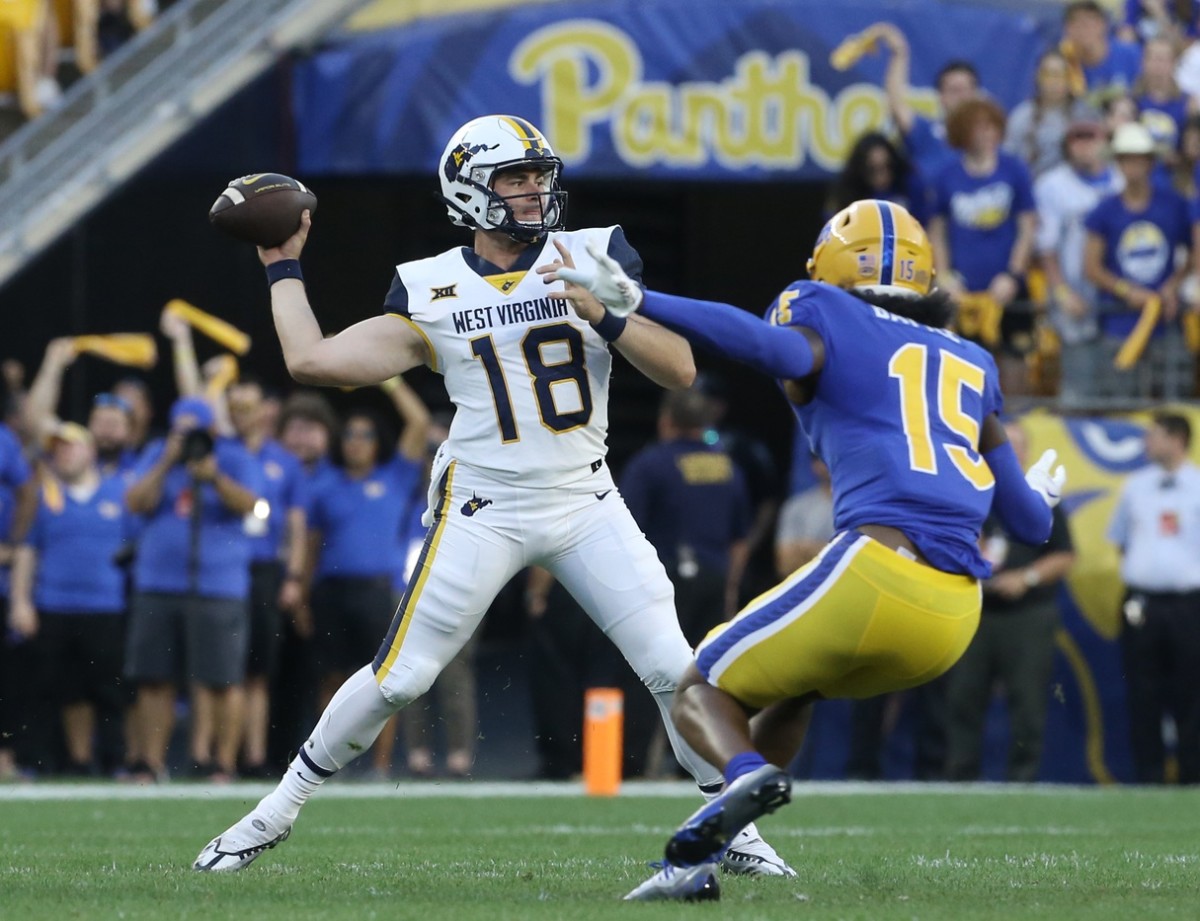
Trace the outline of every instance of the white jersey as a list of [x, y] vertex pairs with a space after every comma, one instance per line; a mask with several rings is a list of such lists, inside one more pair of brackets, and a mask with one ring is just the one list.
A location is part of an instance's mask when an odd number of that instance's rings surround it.
[[386, 305], [388, 312], [412, 322], [427, 340], [435, 372], [442, 374], [449, 396], [457, 408], [442, 456], [485, 471], [498, 480], [526, 486], [553, 487], [577, 481], [593, 472], [606, 453], [608, 387], [611, 365], [608, 343], [565, 302], [547, 297], [551, 289], [533, 269], [559, 258], [552, 241], [564, 243], [579, 268], [586, 269], [595, 264], [584, 248], [589, 240], [640, 276], [641, 264], [617, 226], [551, 233], [538, 244], [531, 245], [511, 271], [502, 272], [462, 246], [436, 256], [399, 265]]

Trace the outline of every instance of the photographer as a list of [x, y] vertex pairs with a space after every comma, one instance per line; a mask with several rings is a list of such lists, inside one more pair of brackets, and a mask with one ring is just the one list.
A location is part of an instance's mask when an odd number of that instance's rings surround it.
[[234, 775], [242, 721], [241, 684], [245, 675], [248, 635], [247, 611], [251, 541], [243, 527], [243, 517], [253, 512], [262, 488], [260, 466], [233, 439], [214, 439], [214, 410], [202, 398], [185, 397], [171, 408], [169, 436], [146, 447], [124, 498], [130, 511], [147, 517], [134, 569], [134, 589], [127, 642], [126, 675], [138, 685], [137, 724], [145, 770], [156, 777], [164, 777], [166, 754], [172, 727], [176, 683], [186, 677], [192, 696], [191, 752], [197, 773], [225, 780]]

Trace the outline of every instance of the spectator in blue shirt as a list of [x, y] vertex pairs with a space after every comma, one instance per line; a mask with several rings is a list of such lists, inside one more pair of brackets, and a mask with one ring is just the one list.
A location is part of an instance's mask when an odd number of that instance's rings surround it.
[[1154, 140], [1144, 126], [1134, 123], [1121, 126], [1112, 143], [1113, 155], [1126, 184], [1123, 191], [1102, 200], [1084, 222], [1088, 232], [1084, 260], [1086, 277], [1099, 291], [1099, 324], [1109, 357], [1113, 356], [1137, 323], [1140, 312], [1157, 296], [1163, 310], [1154, 339], [1139, 365], [1128, 372], [1111, 372], [1100, 381], [1104, 395], [1122, 397], [1145, 396], [1179, 397], [1190, 391], [1190, 358], [1178, 332], [1179, 285], [1188, 272], [1188, 261], [1178, 258], [1180, 251], [1191, 246], [1192, 220], [1187, 202], [1174, 190], [1155, 186], [1151, 180], [1156, 158]]
[[1134, 88], [1134, 98], [1140, 112], [1140, 121], [1149, 130], [1157, 145], [1161, 160], [1160, 168], [1166, 182], [1170, 184], [1170, 174], [1188, 115], [1195, 110], [1195, 103], [1181, 92], [1175, 78], [1177, 58], [1174, 46], [1169, 39], [1157, 38], [1146, 42], [1143, 48], [1142, 70]]
[[1001, 326], [1002, 343], [986, 342], [990, 346], [1004, 345], [999, 360], [1007, 393], [1019, 392], [1023, 382], [1022, 350], [1027, 349], [1032, 313], [1009, 310], [1011, 304], [1026, 294], [1026, 274], [1031, 260], [1037, 222], [1030, 172], [1022, 161], [1000, 149], [1005, 127], [1004, 113], [991, 100], [975, 99], [960, 104], [948, 121], [948, 138], [961, 155], [937, 177], [934, 183], [934, 213], [929, 225], [939, 286], [960, 303], [966, 294], [986, 294], [1004, 314]]
[[[378, 637], [387, 633], [394, 609], [392, 602], [393, 569], [402, 520], [422, 485], [422, 471], [430, 420], [428, 410], [413, 390], [398, 377], [382, 383], [405, 424], [394, 452], [386, 448], [381, 424], [370, 412], [356, 411], [347, 416], [335, 454], [337, 463], [312, 482], [309, 516], [309, 553], [315, 562], [312, 602], [315, 644], [319, 664], [321, 704], [324, 708], [338, 687], [378, 645]], [[375, 744], [372, 763], [378, 776], [388, 775], [397, 721], [392, 718]]]
[[962, 104], [949, 121], [950, 139], [960, 154], [934, 181], [934, 214], [930, 223], [940, 286], [956, 296], [968, 291], [988, 293], [1003, 307], [1022, 292], [1036, 228], [1036, 210], [1029, 171], [1019, 159], [1000, 150], [1005, 124], [1004, 114], [995, 103], [980, 99]]
[[0, 780], [12, 779], [17, 773], [16, 753], [14, 743], [20, 732], [22, 705], [29, 692], [21, 676], [29, 654], [25, 644], [36, 632], [36, 624], [21, 620], [19, 612], [9, 609], [9, 585], [10, 565], [16, 545], [24, 536], [36, 511], [37, 495], [36, 484], [17, 438], [6, 424], [0, 423], [0, 610], [5, 611], [0, 623], [6, 628], [0, 638]]
[[246, 680], [245, 725], [242, 776], [273, 776], [277, 769], [266, 764], [270, 710], [270, 686], [277, 671], [283, 615], [296, 611], [302, 602], [305, 571], [307, 479], [299, 460], [268, 434], [264, 409], [264, 390], [260, 382], [244, 375], [225, 392], [230, 420], [238, 439], [261, 468], [263, 487], [261, 500], [246, 525], [251, 537], [250, 637]]
[[948, 142], [944, 122], [961, 104], [980, 95], [978, 72], [970, 62], [963, 60], [951, 60], [940, 68], [934, 81], [941, 110], [941, 118], [933, 119], [917, 112], [910, 102], [911, 91], [910, 78], [911, 49], [903, 32], [892, 23], [882, 22], [872, 27], [876, 39], [885, 45], [891, 53], [885, 75], [884, 86], [892, 119], [901, 135], [908, 156], [923, 183], [929, 183], [958, 157]]
[[284, 611], [296, 612], [302, 601], [304, 578], [306, 484], [308, 480], [298, 460], [270, 437], [263, 386], [256, 379], [244, 375], [225, 386], [219, 378], [228, 372], [229, 354], [219, 355], [201, 367], [197, 360], [191, 326], [181, 317], [164, 308], [159, 329], [171, 340], [176, 383], [181, 395], [196, 396], [207, 393], [213, 399], [219, 431], [238, 440], [256, 462], [264, 488], [252, 514], [243, 523], [251, 542], [249, 614], [249, 641], [245, 682], [243, 751], [239, 768], [242, 776], [263, 777], [275, 773], [267, 764], [269, 726], [270, 686], [277, 669]]
[[36, 626], [42, 639], [47, 679], [42, 692], [60, 708], [67, 758], [64, 773], [90, 776], [100, 765], [95, 762], [97, 740], [108, 763], [102, 765], [107, 773], [121, 764], [120, 750], [124, 709], [129, 702], [121, 680], [127, 579], [116, 559], [131, 535], [131, 517], [122, 504], [127, 482], [121, 475], [103, 476], [98, 465], [93, 437], [86, 427], [61, 422], [51, 441], [49, 462], [34, 523], [13, 562], [12, 603], [16, 619]]
[[126, 659], [126, 675], [138, 685], [137, 724], [143, 737], [138, 748], [150, 772], [162, 777], [173, 718], [176, 681], [185, 680], [191, 684], [193, 707], [191, 752], [197, 771], [221, 780], [234, 777], [242, 724], [242, 694], [247, 654], [250, 541], [242, 526], [263, 491], [258, 465], [235, 440], [214, 438], [214, 410], [202, 398], [183, 397], [172, 406], [169, 435], [146, 446], [125, 496], [130, 511], [147, 517], [136, 557]]
[[1081, 78], [1087, 93], [1092, 94], [1118, 88], [1131, 89], [1136, 81], [1141, 65], [1141, 50], [1136, 44], [1113, 39], [1110, 35], [1110, 25], [1107, 12], [1096, 0], [1076, 0], [1066, 6], [1063, 22], [1063, 38], [1059, 48], [1075, 68], [1077, 80]]

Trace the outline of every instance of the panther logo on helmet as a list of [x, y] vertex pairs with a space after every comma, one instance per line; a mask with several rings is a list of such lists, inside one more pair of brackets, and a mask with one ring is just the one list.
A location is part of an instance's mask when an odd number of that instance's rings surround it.
[[810, 278], [845, 289], [855, 288], [879, 293], [915, 297], [927, 295], [931, 289], [934, 275], [931, 245], [921, 224], [901, 205], [883, 200], [861, 200], [853, 203], [832, 217], [821, 231], [807, 266]]
[[[441, 195], [448, 208], [448, 216], [455, 225], [486, 230], [498, 230], [521, 242], [533, 242], [564, 225], [566, 194], [558, 185], [563, 165], [539, 130], [529, 122], [516, 116], [490, 115], [474, 119], [456, 131], [444, 151], [440, 175]], [[492, 189], [496, 174], [506, 169], [531, 166], [544, 167], [550, 174], [547, 191], [540, 196], [541, 220], [536, 222], [517, 221], [509, 203]]]

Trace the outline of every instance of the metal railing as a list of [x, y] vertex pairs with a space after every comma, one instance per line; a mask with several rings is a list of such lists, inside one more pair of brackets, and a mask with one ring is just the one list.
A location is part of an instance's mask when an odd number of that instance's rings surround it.
[[0, 285], [184, 132], [260, 74], [293, 47], [321, 36], [364, 4], [367, 0], [186, 0], [167, 11], [154, 24], [103, 62], [102, 66], [68, 91], [61, 106], [15, 132], [0, 148]]

